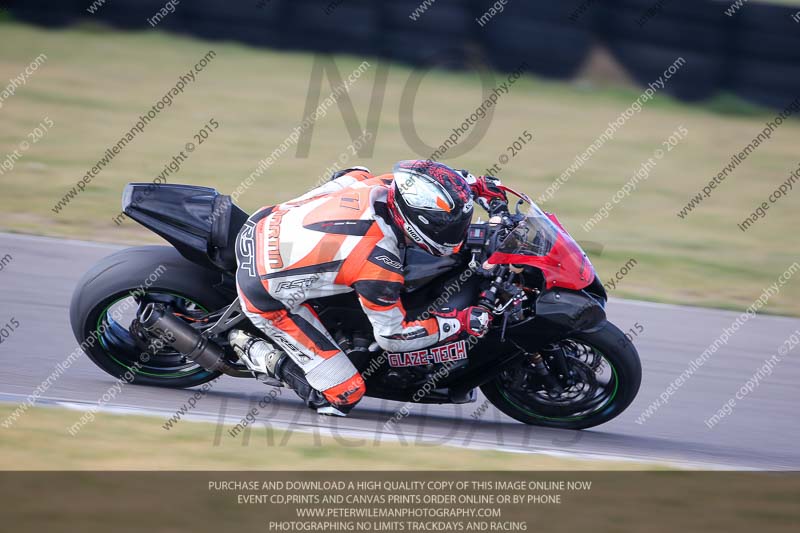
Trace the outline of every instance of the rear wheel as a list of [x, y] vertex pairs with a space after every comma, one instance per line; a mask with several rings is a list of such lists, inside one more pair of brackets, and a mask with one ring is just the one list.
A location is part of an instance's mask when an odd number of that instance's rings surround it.
[[[549, 383], [538, 374], [530, 362], [507, 369], [493, 380], [481, 386], [482, 391], [495, 407], [515, 419], [528, 424], [558, 428], [583, 429], [599, 425], [616, 417], [628, 407], [638, 392], [641, 380], [641, 365], [637, 351], [628, 338], [613, 324], [605, 322], [602, 326], [591, 332], [576, 333], [543, 351], [543, 361], [552, 377]], [[554, 365], [546, 354], [559, 351], [566, 364], [566, 375]], [[554, 392], [554, 384], [559, 388]]]
[[107, 373], [117, 378], [130, 379], [132, 383], [179, 388], [192, 387], [215, 379], [221, 373], [208, 371], [163, 344], [153, 343], [142, 333], [137, 318], [147, 303], [156, 302], [164, 304], [188, 321], [199, 315], [216, 310], [230, 303], [229, 299], [211, 288], [220, 282], [220, 274], [202, 268], [188, 261], [171, 247], [150, 246], [126, 249], [102, 260], [86, 273], [76, 287], [71, 304], [70, 315], [73, 332], [91, 360]]

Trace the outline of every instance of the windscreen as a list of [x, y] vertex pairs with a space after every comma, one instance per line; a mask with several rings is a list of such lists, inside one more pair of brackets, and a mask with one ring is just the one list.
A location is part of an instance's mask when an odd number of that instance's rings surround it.
[[505, 238], [498, 251], [503, 253], [536, 256], [546, 256], [550, 252], [558, 237], [559, 231], [555, 224], [533, 203], [529, 209], [525, 219], [519, 223], [515, 229]]

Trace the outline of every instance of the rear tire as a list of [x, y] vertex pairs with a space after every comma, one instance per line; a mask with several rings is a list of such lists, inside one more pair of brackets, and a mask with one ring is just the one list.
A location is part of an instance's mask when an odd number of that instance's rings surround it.
[[496, 408], [516, 420], [532, 425], [566, 429], [585, 429], [602, 424], [616, 417], [626, 409], [637, 395], [641, 381], [641, 363], [636, 349], [623, 332], [608, 321], [594, 331], [572, 334], [569, 339], [592, 347], [603, 356], [616, 380], [616, 385], [608, 400], [594, 412], [577, 416], [554, 416], [536, 412], [536, 403], [520, 401], [520, 393], [513, 391], [509, 391], [501, 376], [481, 386], [482, 392]]
[[[70, 307], [71, 326], [76, 339], [90, 359], [103, 370], [115, 378], [125, 379], [135, 384], [180, 388], [197, 386], [217, 378], [221, 374], [189, 365], [183, 370], [178, 371], [150, 366], [133, 367], [134, 359], [124, 350], [109, 349], [110, 343], [98, 340], [105, 335], [98, 335], [98, 330], [114, 304], [129, 298], [132, 291], [143, 290], [148, 294], [173, 294], [177, 299], [188, 301], [208, 311], [213, 311], [231, 303], [234, 296], [226, 296], [212, 288], [221, 282], [221, 274], [198, 266], [183, 258], [174, 248], [165, 246], [146, 246], [125, 249], [101, 260], [84, 275], [75, 288]], [[123, 330], [116, 328], [117, 338], [124, 335]]]

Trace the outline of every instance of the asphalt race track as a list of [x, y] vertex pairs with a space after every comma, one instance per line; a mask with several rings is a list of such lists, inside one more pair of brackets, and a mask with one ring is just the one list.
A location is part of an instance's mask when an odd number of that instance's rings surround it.
[[[612, 299], [608, 307], [610, 319], [626, 332], [638, 322], [644, 329], [635, 342], [642, 358], [644, 377], [638, 398], [624, 414], [604, 426], [580, 432], [528, 427], [492, 409], [478, 410], [484, 401], [460, 406], [413, 406], [409, 415], [395, 426], [383, 427], [403, 404], [366, 398], [347, 420], [320, 417], [304, 407], [290, 391], [284, 392], [260, 413], [250, 437], [250, 445], [264, 445], [265, 424], [334, 434], [348, 445], [375, 445], [395, 439], [402, 443], [445, 443], [472, 447], [662, 461], [691, 467], [716, 468], [800, 469], [800, 426], [797, 422], [800, 409], [800, 348], [786, 355], [771, 374], [735, 405], [733, 412], [710, 430], [704, 422], [729, 400], [800, 325], [799, 319], [759, 316], [751, 319], [648, 419], [638, 424], [636, 418], [738, 317], [738, 313]], [[117, 246], [45, 238], [0, 234], [0, 258], [9, 254], [13, 259], [0, 269], [0, 327], [14, 317], [20, 327], [0, 344], [0, 401], [21, 403], [77, 346], [68, 322], [68, 305], [76, 280], [98, 259], [113, 252]], [[270, 389], [252, 380], [222, 377], [192, 412], [193, 417], [237, 423]], [[78, 406], [95, 404], [116, 381], [83, 357], [54, 383], [38, 403], [58, 403]], [[117, 410], [140, 410], [162, 416], [165, 421], [191, 396], [193, 392], [128, 385], [105, 407]], [[65, 422], [65, 429], [80, 417], [79, 412]], [[216, 439], [235, 438], [220, 430]]]

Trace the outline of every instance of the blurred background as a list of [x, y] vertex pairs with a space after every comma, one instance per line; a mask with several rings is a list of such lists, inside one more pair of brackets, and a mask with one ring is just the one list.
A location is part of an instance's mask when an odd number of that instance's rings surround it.
[[[685, 101], [701, 100], [726, 92], [756, 103], [781, 107], [800, 94], [800, 1], [777, 0], [770, 3], [747, 0], [569, 0], [557, 2], [501, 0], [402, 0], [383, 3], [364, 0], [238, 0], [230, 2], [211, 0], [177, 0], [157, 26], [159, 30], [213, 40], [223, 40], [286, 51], [293, 50], [383, 57], [413, 66], [488, 67], [511, 71], [524, 62], [529, 73], [553, 79], [571, 79], [589, 74], [615, 81], [627, 81], [647, 86], [679, 55], [687, 59], [688, 67], [680, 78], [671, 83], [667, 92]], [[124, 30], [152, 29], [152, 17], [170, 1], [163, 0], [29, 0], [9, 3], [9, 10], [20, 20], [48, 27], [58, 27], [93, 20]]]
[[[0, 230], [115, 242], [153, 242], [156, 238], [133, 222], [119, 219], [121, 191], [127, 182], [156, 180], [212, 186], [229, 195], [249, 179], [237, 202], [247, 211], [303, 193], [336, 168], [362, 164], [382, 174], [400, 159], [427, 158], [494, 93], [497, 100], [440, 159], [479, 175], [490, 169], [506, 183], [537, 198], [550, 189], [542, 207], [553, 212], [588, 250], [602, 278], [615, 280], [612, 296], [744, 310], [797, 259], [797, 198], [790, 191], [744, 231], [738, 226], [800, 167], [798, 120], [790, 117], [731, 171], [709, 196], [688, 211], [685, 206], [800, 94], [800, 2], [633, 0], [495, 1], [419, 0], [376, 2], [357, 0], [261, 0], [225, 2], [210, 0], [30, 0], [0, 3], [0, 92], [0, 164], [3, 160]], [[53, 208], [155, 104], [205, 57], [207, 62], [190, 83], [75, 196], [59, 209]], [[800, 284], [788, 284], [766, 305], [765, 312], [800, 315]], [[294, 143], [285, 141], [320, 104], [327, 110]], [[337, 85], [358, 71], [346, 93], [325, 104]], [[196, 145], [175, 170], [162, 174], [189, 143]], [[613, 208], [587, 230], [585, 224], [616, 196]], [[615, 195], [637, 175], [635, 187], [621, 198]], [[597, 144], [613, 122], [613, 134]], [[664, 155], [648, 165], [658, 149]]]

